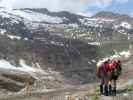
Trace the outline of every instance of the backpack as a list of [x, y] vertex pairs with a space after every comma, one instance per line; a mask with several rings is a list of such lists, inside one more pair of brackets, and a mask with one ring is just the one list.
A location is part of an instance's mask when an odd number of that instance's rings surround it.
[[112, 71], [112, 77], [114, 77], [118, 78], [119, 74], [120, 76], [122, 71], [121, 65], [120, 65]]

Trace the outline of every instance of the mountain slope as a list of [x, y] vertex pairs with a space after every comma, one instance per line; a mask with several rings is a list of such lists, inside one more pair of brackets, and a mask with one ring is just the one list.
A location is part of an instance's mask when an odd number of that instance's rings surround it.
[[[118, 49], [118, 52], [125, 50], [132, 44], [132, 39], [133, 25], [131, 17], [122, 15], [103, 12], [92, 17], [86, 17], [78, 15], [63, 11], [64, 12], [51, 12], [46, 9], [30, 9], [32, 8], [8, 10], [4, 8], [0, 8], [0, 65], [0, 69], [4, 69], [4, 73], [1, 72], [4, 77], [12, 79], [13, 81], [17, 81], [22, 83], [20, 90], [24, 87], [24, 81], [27, 79], [26, 76], [28, 76], [34, 81], [39, 79], [43, 80], [44, 79], [56, 79], [53, 81], [59, 81], [62, 85], [75, 84], [73, 85], [88, 83], [97, 81], [97, 77], [95, 75], [95, 67], [96, 63], [99, 59], [103, 57], [112, 55], [114, 53], [114, 49]], [[22, 78], [17, 72], [21, 73], [25, 73], [25, 78]], [[23, 82], [16, 80], [16, 76], [24, 80]], [[12, 69], [16, 71], [9, 73], [6, 72]], [[5, 63], [5, 65], [2, 64]]]

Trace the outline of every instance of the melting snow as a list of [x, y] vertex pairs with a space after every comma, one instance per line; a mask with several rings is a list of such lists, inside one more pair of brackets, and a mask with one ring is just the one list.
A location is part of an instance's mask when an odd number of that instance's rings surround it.
[[123, 28], [131, 29], [131, 24], [130, 24], [127, 22], [122, 22], [120, 26], [125, 27]]
[[0, 16], [4, 18], [10, 18], [12, 23], [18, 23], [18, 20], [21, 20], [21, 18], [13, 14], [12, 15], [13, 10], [5, 9], [7, 8], [3, 8], [1, 9], [0, 10]]
[[94, 63], [97, 61], [95, 60], [90, 60]]
[[102, 59], [98, 61], [97, 65], [99, 65], [103, 63], [103, 62], [108, 60], [109, 59], [114, 59], [118, 58], [122, 60], [129, 58], [131, 55], [130, 51], [123, 51], [121, 52], [117, 52], [113, 55], [109, 57], [102, 58]]
[[0, 29], [0, 34], [3, 35], [5, 34], [6, 30], [4, 29]]
[[0, 11], [0, 13], [1, 17], [6, 18], [10, 18], [11, 16], [3, 11]]
[[107, 19], [97, 18], [86, 18], [82, 19], [79, 19], [80, 22], [84, 25], [92, 26], [99, 27], [100, 27], [100, 24], [107, 22], [113, 22], [115, 20], [111, 19]]
[[130, 57], [131, 55], [130, 51], [121, 51], [123, 52], [118, 52], [114, 55], [109, 57], [111, 59], [118, 58], [122, 60], [122, 59], [126, 59]]
[[100, 42], [90, 42], [87, 44], [94, 45], [100, 46]]
[[26, 75], [26, 73], [37, 79], [40, 77], [37, 77], [37, 73], [42, 74], [44, 73], [44, 71], [38, 68], [34, 68], [30, 66], [27, 65], [24, 60], [21, 59], [20, 62], [20, 66], [17, 66], [17, 67], [13, 65], [9, 62], [9, 61], [2, 59], [0, 61], [0, 73], [6, 74], [4, 73], [9, 74], [7, 73], [11, 74], [15, 74], [19, 73], [17, 74], [21, 73], [19, 74], [25, 73]]
[[128, 58], [131, 56], [131, 55], [130, 51], [124, 51], [120, 52], [120, 55], [125, 57]]
[[52, 79], [55, 75], [60, 74], [60, 73], [50, 70], [42, 70], [40, 65], [38, 64], [40, 63], [34, 63], [37, 67], [27, 65], [25, 61], [26, 60], [20, 59], [19, 62], [19, 66], [12, 65], [9, 61], [2, 59], [0, 59], [0, 74], [3, 74], [1, 73], [6, 74], [4, 73], [9, 74], [7, 73], [12, 74], [22, 74], [23, 76], [23, 72], [25, 75], [26, 73], [37, 79], [44, 78], [50, 78], [48, 76], [52, 77]]
[[74, 28], [78, 28], [78, 24], [70, 24], [68, 25]]
[[6, 36], [12, 40], [16, 39], [19, 40], [22, 38], [19, 36], [12, 35], [8, 35]]
[[17, 66], [17, 67], [13, 65], [8, 61], [3, 59], [1, 59], [0, 62], [0, 69], [8, 69], [10, 71], [11, 70], [15, 70], [27, 72], [36, 72], [36, 69], [31, 67], [32, 66], [28, 66], [25, 62], [25, 61], [21, 59], [20, 61], [20, 65], [22, 66]]
[[12, 13], [16, 15], [18, 15], [28, 20], [29, 21], [34, 21], [43, 22], [41, 21], [52, 23], [59, 23], [63, 22], [63, 18], [58, 17], [54, 17], [43, 14], [33, 12], [23, 11], [17, 10], [13, 10], [13, 12]]
[[90, 64], [92, 63], [88, 61], [88, 64]]
[[35, 21], [36, 22], [41, 22], [45, 21], [43, 22], [56, 23], [62, 23], [64, 19], [65, 20], [67, 18], [63, 17], [65, 18], [58, 17], [54, 17], [44, 14], [39, 13], [26, 10], [25, 11], [19, 10], [10, 10], [5, 8], [1, 8], [3, 9], [0, 9], [0, 16], [2, 16], [4, 18], [10, 18], [12, 23], [18, 23], [18, 20], [22, 20], [23, 17], [25, 21], [30, 22], [28, 21], [33, 22]]
[[27, 41], [28, 39], [29, 38], [25, 38], [23, 39]]
[[11, 69], [15, 68], [15, 66], [11, 65], [8, 61], [4, 60], [0, 60], [0, 68]]
[[51, 41], [50, 43], [54, 45], [64, 46], [65, 45], [61, 42], [59, 42]]
[[23, 59], [20, 59], [20, 63], [21, 67], [19, 68], [22, 68], [23, 71], [27, 71], [36, 72], [36, 70], [30, 66], [27, 65]]

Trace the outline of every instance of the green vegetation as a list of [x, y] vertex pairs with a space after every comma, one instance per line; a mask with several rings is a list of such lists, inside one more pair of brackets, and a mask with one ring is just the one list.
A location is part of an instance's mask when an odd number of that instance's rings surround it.
[[116, 50], [117, 52], [121, 52], [123, 50], [129, 50], [129, 45], [133, 43], [133, 41], [121, 40], [113, 40], [115, 41], [110, 41], [102, 42], [100, 47], [99, 47], [101, 55], [105, 56], [103, 57], [107, 56], [114, 55], [115, 52], [113, 51]]
[[132, 91], [133, 93], [133, 83], [132, 85], [128, 85], [126, 89], [127, 92], [131, 92]]
[[94, 95], [92, 98], [92, 100], [99, 100], [99, 95]]

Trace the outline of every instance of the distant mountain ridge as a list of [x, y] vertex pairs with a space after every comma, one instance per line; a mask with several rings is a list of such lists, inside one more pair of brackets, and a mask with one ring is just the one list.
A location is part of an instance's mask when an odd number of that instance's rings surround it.
[[131, 17], [125, 14], [114, 13], [112, 12], [103, 11], [99, 12], [95, 15], [92, 17], [102, 17], [100, 18], [104, 17], [106, 18], [117, 19], [121, 17], [130, 18], [131, 18]]

